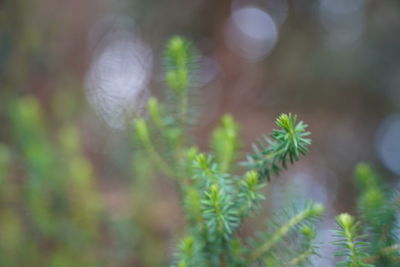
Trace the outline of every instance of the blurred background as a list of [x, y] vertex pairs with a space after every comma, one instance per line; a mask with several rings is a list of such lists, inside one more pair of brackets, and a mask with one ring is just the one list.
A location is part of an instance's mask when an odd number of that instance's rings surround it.
[[[267, 217], [270, 210], [295, 196], [311, 198], [326, 205], [328, 213], [319, 233], [320, 242], [330, 242], [334, 214], [345, 211], [354, 212], [353, 166], [360, 161], [370, 162], [395, 186], [400, 169], [400, 0], [199, 0], [195, 1], [173, 0], [167, 1], [145, 0], [2, 0], [0, 4], [0, 132], [0, 266], [165, 266], [170, 263], [183, 226], [178, 190], [173, 181], [154, 175], [139, 179], [138, 169], [153, 169], [136, 157], [130, 121], [133, 116], [143, 115], [147, 99], [151, 96], [163, 97], [167, 88], [163, 83], [162, 53], [165, 42], [173, 35], [181, 35], [192, 41], [200, 55], [197, 84], [193, 90], [200, 116], [192, 130], [195, 143], [207, 152], [210, 133], [224, 113], [231, 113], [240, 124], [243, 152], [250, 150], [250, 144], [262, 134], [270, 132], [276, 116], [283, 112], [296, 114], [310, 125], [313, 141], [310, 154], [275, 180], [268, 189], [269, 196], [260, 214]], [[329, 246], [322, 246], [319, 258], [315, 258], [316, 266], [333, 266], [333, 254]], [[255, 220], [248, 227], [260, 227], [264, 222]]]

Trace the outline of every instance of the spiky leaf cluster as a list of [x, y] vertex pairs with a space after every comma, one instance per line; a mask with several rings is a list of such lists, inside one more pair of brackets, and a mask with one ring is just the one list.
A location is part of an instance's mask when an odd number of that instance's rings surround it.
[[178, 251], [176, 257], [180, 259], [179, 262], [173, 267], [193, 267], [204, 266], [203, 258], [201, 254], [201, 250], [202, 244], [196, 243], [196, 240], [191, 236], [186, 236], [181, 242], [178, 246]]
[[244, 165], [251, 169], [257, 170], [262, 178], [269, 180], [272, 174], [278, 174], [283, 169], [287, 169], [288, 162], [292, 163], [298, 159], [300, 155], [304, 155], [308, 152], [308, 147], [311, 143], [311, 139], [305, 138], [311, 134], [306, 131], [307, 125], [301, 121], [297, 123], [297, 116], [290, 114], [281, 114], [276, 121], [276, 125], [281, 129], [275, 129], [270, 136], [270, 138], [263, 136], [263, 141], [259, 141], [253, 145], [254, 154], [249, 155]]
[[167, 94], [169, 102], [171, 103], [170, 107], [171, 113], [176, 114], [174, 117], [177, 122], [181, 125], [193, 124], [194, 118], [196, 116], [194, 106], [191, 100], [194, 99], [189, 97], [193, 94], [189, 89], [195, 84], [195, 72], [198, 68], [198, 55], [191, 43], [179, 36], [173, 36], [168, 42], [164, 51], [164, 56], [165, 78], [167, 84], [170, 89], [169, 94]]
[[166, 82], [171, 89], [178, 95], [182, 96], [185, 92], [185, 90], [193, 84], [193, 70], [197, 68], [197, 54], [194, 50], [191, 43], [179, 36], [175, 36], [170, 39], [166, 46], [164, 54], [164, 58], [166, 73]]
[[235, 205], [232, 201], [230, 195], [217, 185], [213, 184], [210, 188], [208, 192], [205, 193], [205, 199], [201, 202], [203, 206], [203, 217], [206, 222], [206, 225], [209, 232], [209, 237], [211, 241], [219, 236], [227, 240], [228, 240], [239, 223], [239, 218], [235, 209]]
[[339, 266], [348, 267], [371, 267], [374, 265], [367, 264], [362, 260], [369, 256], [365, 251], [365, 247], [369, 244], [362, 241], [363, 237], [360, 234], [360, 223], [355, 221], [354, 217], [346, 213], [344, 213], [339, 215], [336, 220], [340, 230], [337, 230], [335, 235], [338, 239], [334, 244], [339, 247], [338, 256], [344, 257], [344, 260], [338, 263]]

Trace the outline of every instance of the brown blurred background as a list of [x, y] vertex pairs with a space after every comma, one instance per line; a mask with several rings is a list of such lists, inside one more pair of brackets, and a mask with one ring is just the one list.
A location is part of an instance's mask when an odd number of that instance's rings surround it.
[[[142, 114], [146, 99], [152, 94], [162, 98], [167, 87], [163, 84], [162, 49], [168, 37], [178, 34], [191, 40], [201, 55], [197, 84], [193, 91], [201, 116], [193, 130], [197, 143], [206, 150], [210, 132], [224, 113], [230, 113], [240, 122], [243, 151], [249, 150], [252, 141], [272, 129], [275, 116], [283, 112], [293, 112], [310, 125], [313, 141], [311, 153], [292, 169], [284, 173], [270, 188], [272, 205], [296, 187], [297, 193], [322, 202], [328, 207], [328, 217], [322, 229], [331, 228], [333, 215], [343, 211], [354, 211], [354, 189], [351, 170], [358, 161], [370, 162], [395, 183], [400, 169], [400, 0], [241, 0], [195, 1], [173, 0], [167, 1], [145, 0], [2, 0], [0, 6], [0, 120], [5, 122], [0, 131], [0, 137], [6, 144], [11, 137], [6, 128], [6, 103], [11, 99], [25, 95], [34, 95], [45, 108], [45, 115], [51, 129], [56, 129], [63, 121], [78, 125], [83, 135], [84, 153], [90, 158], [107, 207], [118, 216], [123, 216], [130, 200], [125, 184], [132, 178], [130, 156], [134, 148], [129, 145], [130, 127], [125, 123], [131, 114]], [[154, 219], [156, 235], [169, 240], [181, 225], [178, 197], [173, 182], [162, 180], [154, 185], [160, 193], [148, 207], [149, 216]], [[329, 234], [321, 230], [321, 239], [326, 239]], [[329, 265], [329, 257], [323, 257], [324, 263]]]

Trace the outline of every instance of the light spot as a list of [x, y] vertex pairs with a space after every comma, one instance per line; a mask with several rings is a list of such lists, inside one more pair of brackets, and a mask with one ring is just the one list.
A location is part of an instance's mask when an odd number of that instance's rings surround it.
[[365, 15], [364, 5], [366, 1], [362, 0], [320, 0], [319, 11], [319, 16], [321, 24], [328, 34], [328, 42], [333, 45], [340, 44], [348, 44], [353, 43], [359, 39], [364, 31]]
[[124, 127], [128, 118], [135, 113], [142, 113], [149, 93], [147, 87], [152, 69], [152, 54], [150, 50], [138, 36], [127, 30], [122, 27], [120, 28], [114, 26], [113, 31], [107, 34], [103, 39], [100, 47], [94, 55], [94, 58], [88, 71], [86, 77], [87, 98], [92, 107], [96, 112], [110, 127], [120, 129]]
[[376, 148], [378, 154], [380, 159], [386, 167], [395, 173], [400, 175], [400, 114], [395, 114], [385, 119], [378, 129], [375, 140]]
[[269, 14], [259, 8], [252, 6], [247, 6], [233, 11], [231, 16], [226, 25], [225, 32], [225, 39], [226, 43], [231, 50], [237, 54], [251, 61], [257, 61], [262, 60], [265, 56], [269, 54], [276, 44], [278, 37], [278, 30], [275, 23]]

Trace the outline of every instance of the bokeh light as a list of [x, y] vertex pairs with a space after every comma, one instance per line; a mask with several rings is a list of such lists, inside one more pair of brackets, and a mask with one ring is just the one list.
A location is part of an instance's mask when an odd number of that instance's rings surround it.
[[225, 40], [228, 47], [232, 49], [233, 52], [251, 61], [257, 61], [262, 60], [265, 56], [269, 54], [274, 47], [278, 39], [278, 29], [274, 21], [268, 13], [258, 7], [252, 6], [248, 6], [234, 10], [226, 25], [225, 34]]
[[340, 44], [345, 44], [352, 43], [358, 40], [363, 32], [364, 28], [364, 0], [337, 0], [333, 1], [329, 0], [320, 0], [319, 17], [323, 28], [327, 31], [329, 38], [333, 45]]
[[375, 141], [376, 145], [376, 149], [380, 159], [386, 167], [395, 173], [400, 175], [400, 114], [394, 114], [385, 119], [380, 126], [377, 132]]
[[[91, 105], [100, 116], [106, 121], [108, 125], [114, 128], [123, 128], [125, 124], [126, 119], [134, 113], [141, 113], [146, 102], [146, 99], [149, 94], [147, 87], [152, 69], [152, 54], [148, 46], [135, 34], [123, 27], [125, 24], [118, 28], [119, 24], [113, 26], [112, 32], [108, 32], [97, 49], [86, 78], [87, 97]], [[98, 31], [98, 27], [93, 27]]]

